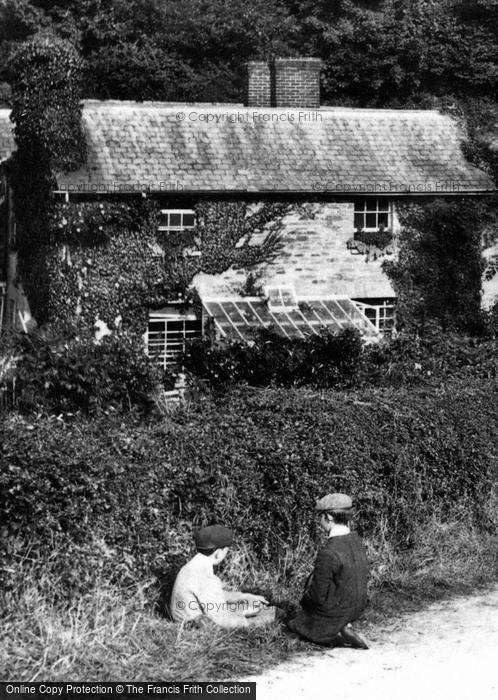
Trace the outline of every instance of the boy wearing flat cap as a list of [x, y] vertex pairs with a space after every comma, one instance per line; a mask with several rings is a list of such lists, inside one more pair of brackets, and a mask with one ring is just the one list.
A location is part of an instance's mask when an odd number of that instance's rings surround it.
[[352, 499], [343, 493], [328, 494], [317, 502], [316, 509], [320, 527], [328, 536], [327, 543], [318, 553], [313, 572], [307, 582], [304, 594], [300, 602], [302, 610], [288, 624], [290, 629], [301, 636], [315, 643], [340, 645], [346, 644], [355, 648], [368, 649], [366, 643], [352, 630], [350, 623], [359, 617], [366, 605], [367, 599], [367, 561], [364, 546], [359, 536], [349, 529], [349, 520], [352, 514]]
[[179, 571], [173, 588], [171, 600], [171, 613], [175, 622], [189, 622], [197, 619], [204, 615], [223, 628], [233, 628], [264, 625], [275, 620], [275, 609], [271, 608], [264, 597], [247, 593], [226, 590], [220, 578], [214, 574], [213, 567], [222, 562], [233, 542], [233, 532], [222, 525], [214, 525], [200, 529], [195, 535], [197, 554], [185, 565]]

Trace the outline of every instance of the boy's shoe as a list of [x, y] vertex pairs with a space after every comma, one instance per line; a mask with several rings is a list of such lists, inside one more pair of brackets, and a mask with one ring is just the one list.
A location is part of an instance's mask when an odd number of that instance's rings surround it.
[[369, 648], [365, 641], [353, 630], [351, 626], [347, 625], [341, 629], [340, 633], [343, 640], [353, 648], [366, 650]]

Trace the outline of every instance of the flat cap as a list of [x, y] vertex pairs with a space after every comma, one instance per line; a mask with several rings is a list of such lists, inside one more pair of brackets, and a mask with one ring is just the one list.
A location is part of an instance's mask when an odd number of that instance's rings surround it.
[[332, 494], [328, 494], [316, 502], [315, 511], [329, 511], [346, 513], [350, 513], [352, 509], [352, 500], [347, 494], [336, 493]]
[[199, 549], [205, 549], [222, 548], [232, 545], [234, 537], [231, 529], [220, 525], [212, 525], [201, 529], [196, 532], [194, 537], [196, 546]]

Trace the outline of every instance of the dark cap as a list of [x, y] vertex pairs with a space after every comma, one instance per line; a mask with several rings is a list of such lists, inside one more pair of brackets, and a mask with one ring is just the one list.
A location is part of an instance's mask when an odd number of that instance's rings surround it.
[[194, 536], [196, 547], [199, 549], [211, 549], [229, 547], [233, 542], [234, 537], [233, 533], [229, 528], [219, 525], [213, 525], [211, 526], [205, 527], [196, 532]]
[[316, 502], [315, 511], [329, 511], [339, 513], [352, 513], [352, 500], [347, 494], [335, 493], [333, 494], [328, 494]]

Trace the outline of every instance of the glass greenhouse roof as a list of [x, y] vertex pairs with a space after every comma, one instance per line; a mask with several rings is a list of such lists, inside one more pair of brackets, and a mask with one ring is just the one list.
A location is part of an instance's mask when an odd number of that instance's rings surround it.
[[246, 342], [252, 340], [252, 331], [258, 327], [273, 327], [284, 336], [290, 338], [305, 337], [311, 333], [318, 334], [324, 327], [333, 332], [338, 332], [347, 327], [356, 328], [365, 336], [376, 337], [378, 333], [375, 327], [350, 298], [313, 298], [300, 299], [297, 306], [275, 308], [267, 305], [265, 298], [256, 297], [227, 299], [203, 299], [204, 310], [214, 321], [215, 325], [221, 336], [241, 340]]

